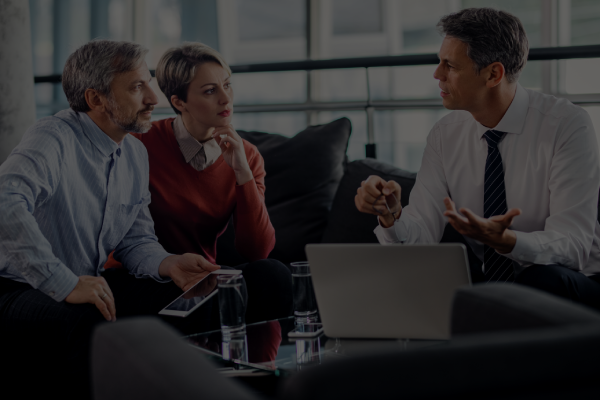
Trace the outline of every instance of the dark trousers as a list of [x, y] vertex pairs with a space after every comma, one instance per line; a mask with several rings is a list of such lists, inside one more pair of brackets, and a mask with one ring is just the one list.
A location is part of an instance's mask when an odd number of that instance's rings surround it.
[[[1, 368], [0, 381], [5, 383], [4, 387], [11, 387], [20, 391], [19, 398], [57, 395], [63, 398], [85, 398], [90, 396], [89, 361], [91, 335], [98, 324], [107, 323], [94, 305], [57, 302], [27, 284], [0, 277], [0, 362]], [[248, 289], [247, 323], [279, 318], [291, 315], [292, 309], [291, 274], [286, 266], [276, 260], [262, 260], [235, 267], [242, 270]], [[158, 312], [183, 292], [173, 283], [159, 283], [151, 279], [137, 279], [123, 269], [109, 269], [102, 274], [113, 292], [118, 319], [144, 315], [158, 316]], [[177, 329], [184, 335], [219, 328], [217, 299], [213, 299], [186, 318], [161, 316], [163, 320]]]
[[[553, 264], [551, 265], [533, 265], [524, 269], [515, 279], [516, 283], [535, 288], [600, 310], [600, 274], [595, 276], [587, 277], [580, 273], [559, 265]], [[451, 224], [447, 224], [444, 231], [441, 243], [461, 243], [466, 246], [470, 269], [471, 279], [473, 283], [482, 283], [486, 282], [482, 269], [482, 262], [474, 253], [461, 234], [454, 229]]]
[[526, 268], [516, 276], [515, 283], [535, 288], [600, 310], [600, 275], [596, 275], [588, 277], [580, 273], [559, 265], [554, 264], [550, 265], [533, 265]]

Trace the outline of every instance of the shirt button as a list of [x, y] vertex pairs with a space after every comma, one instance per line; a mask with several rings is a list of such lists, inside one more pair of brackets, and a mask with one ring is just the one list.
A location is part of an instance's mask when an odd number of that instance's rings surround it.
[[56, 292], [53, 291], [49, 292], [50, 297], [51, 296], [54, 296], [56, 294], [54, 293]]
[[18, 187], [18, 182], [17, 181], [13, 181], [11, 182], [12, 186], [16, 187], [17, 185]]

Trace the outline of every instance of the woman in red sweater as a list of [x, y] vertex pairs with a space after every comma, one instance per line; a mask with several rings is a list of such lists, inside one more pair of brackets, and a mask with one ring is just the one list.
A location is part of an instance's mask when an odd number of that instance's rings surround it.
[[160, 59], [156, 71], [157, 82], [176, 113], [176, 117], [153, 122], [151, 130], [144, 134], [134, 134], [146, 147], [149, 159], [151, 203], [149, 207], [155, 226], [155, 231], [159, 241], [168, 252], [179, 254], [188, 253], [200, 254], [212, 263], [216, 262], [216, 241], [224, 232], [232, 215], [235, 229], [235, 245], [238, 253], [251, 262], [235, 267], [242, 270], [248, 289], [247, 323], [290, 316], [292, 304], [291, 276], [287, 267], [278, 261], [266, 259], [275, 245], [275, 233], [264, 202], [264, 161], [256, 147], [240, 137], [231, 124], [233, 109], [233, 90], [230, 82], [231, 70], [217, 51], [201, 43], [185, 43], [181, 46], [169, 49]]

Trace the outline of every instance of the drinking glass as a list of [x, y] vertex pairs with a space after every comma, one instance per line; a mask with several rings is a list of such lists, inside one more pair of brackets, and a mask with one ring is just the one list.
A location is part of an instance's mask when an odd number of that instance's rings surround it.
[[218, 286], [219, 312], [220, 310], [221, 329], [224, 340], [231, 340], [232, 338], [245, 336], [245, 315], [247, 304], [247, 294], [246, 285], [243, 277], [240, 273], [239, 275], [219, 275], [217, 279]]
[[318, 309], [311, 277], [309, 262], [295, 262], [290, 264], [292, 270], [293, 288], [294, 310], [294, 314], [297, 320], [298, 321], [306, 323], [316, 321]]
[[305, 339], [299, 339], [295, 340], [296, 350], [296, 358], [297, 370], [300, 370], [304, 367], [321, 364], [320, 338], [318, 336], [317, 338]]
[[227, 340], [224, 338], [221, 345], [222, 355], [223, 359], [235, 362], [248, 362], [248, 348], [247, 339], [246, 335], [240, 335], [233, 335], [233, 337], [230, 336]]

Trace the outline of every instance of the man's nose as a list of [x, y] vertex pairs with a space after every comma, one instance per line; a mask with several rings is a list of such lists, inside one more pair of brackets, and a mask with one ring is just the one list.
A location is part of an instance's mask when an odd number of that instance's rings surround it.
[[144, 98], [145, 104], [156, 105], [158, 102], [158, 98], [152, 87], [148, 85], [147, 88], [147, 92], [145, 97]]
[[436, 68], [433, 75], [434, 79], [439, 80], [441, 80], [441, 75], [439, 69], [440, 71], [441, 62]]

